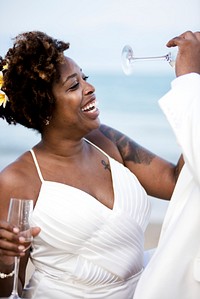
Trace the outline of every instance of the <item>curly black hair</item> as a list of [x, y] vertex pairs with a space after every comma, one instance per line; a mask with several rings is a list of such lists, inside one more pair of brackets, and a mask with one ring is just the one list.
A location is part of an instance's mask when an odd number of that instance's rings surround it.
[[[59, 79], [58, 67], [64, 60], [64, 51], [69, 48], [69, 44], [52, 38], [45, 33], [38, 31], [32, 31], [19, 34], [15, 39], [13, 47], [9, 49], [4, 59], [0, 56], [0, 72], [2, 69], [3, 75], [3, 85], [2, 89], [7, 95], [9, 100], [6, 104], [5, 108], [0, 105], [0, 117], [6, 120], [9, 124], [14, 124], [18, 123], [28, 128], [35, 129], [41, 133], [43, 130], [45, 122], [52, 114], [55, 101], [51, 91], [53, 81]], [[3, 67], [7, 64], [7, 68]]]

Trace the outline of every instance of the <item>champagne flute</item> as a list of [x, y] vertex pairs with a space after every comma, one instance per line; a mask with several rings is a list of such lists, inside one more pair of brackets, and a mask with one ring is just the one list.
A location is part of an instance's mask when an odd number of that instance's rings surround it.
[[122, 60], [122, 68], [125, 74], [128, 75], [132, 74], [134, 69], [134, 63], [137, 61], [147, 61], [160, 60], [169, 62], [169, 63], [173, 68], [175, 65], [175, 58], [173, 54], [173, 53], [170, 52], [165, 55], [161, 56], [147, 57], [135, 57], [135, 56], [132, 49], [133, 48], [128, 45], [127, 45], [123, 48], [121, 56]]
[[[29, 222], [31, 214], [33, 210], [33, 200], [25, 199], [11, 198], [9, 208], [7, 221], [11, 224], [19, 229], [19, 235], [24, 238], [26, 247], [25, 247], [24, 251], [28, 249], [31, 246], [32, 238], [31, 230]], [[15, 257], [14, 277], [13, 288], [12, 292], [9, 298], [10, 299], [20, 299], [19, 295], [18, 294], [18, 277], [19, 269], [20, 257]]]

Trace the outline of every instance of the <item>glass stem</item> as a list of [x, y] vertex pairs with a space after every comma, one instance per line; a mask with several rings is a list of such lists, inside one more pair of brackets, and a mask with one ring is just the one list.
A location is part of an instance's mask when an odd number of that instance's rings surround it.
[[167, 59], [167, 55], [163, 55], [165, 56], [161, 56], [147, 57], [135, 57], [134, 56], [133, 61], [138, 60], [143, 61], [147, 61], [162, 60], [166, 60]]
[[18, 296], [18, 277], [19, 269], [20, 257], [15, 257], [15, 261], [14, 274], [13, 288], [11, 296], [12, 295]]

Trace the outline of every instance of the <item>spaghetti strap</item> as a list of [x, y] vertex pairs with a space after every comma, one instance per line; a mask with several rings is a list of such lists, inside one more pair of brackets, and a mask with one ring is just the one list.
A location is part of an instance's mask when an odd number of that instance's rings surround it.
[[[30, 152], [32, 156], [34, 163], [38, 173], [39, 179], [40, 177], [41, 182], [45, 182], [44, 181], [39, 165], [35, 154], [33, 150], [34, 149], [30, 149]], [[104, 154], [108, 159], [110, 159], [109, 155], [106, 153], [101, 149], [90, 141], [84, 138], [85, 141], [93, 146], [98, 150]]]
[[41, 171], [39, 167], [39, 164], [38, 163], [34, 152], [32, 148], [30, 151], [32, 155], [34, 163], [36, 167], [38, 173], [39, 179], [40, 177], [41, 182], [45, 182], [44, 181]]
[[100, 148], [96, 145], [90, 141], [88, 139], [84, 138], [85, 141], [93, 146], [102, 153], [109, 159], [110, 159], [110, 156]]

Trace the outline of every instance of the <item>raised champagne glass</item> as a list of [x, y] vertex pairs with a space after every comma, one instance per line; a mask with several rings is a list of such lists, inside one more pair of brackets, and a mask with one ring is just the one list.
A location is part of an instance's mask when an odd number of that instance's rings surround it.
[[128, 75], [132, 74], [134, 70], [134, 66], [135, 62], [140, 61], [157, 61], [155, 60], [162, 61], [167, 61], [173, 68], [175, 64], [175, 59], [174, 54], [170, 52], [165, 55], [161, 56], [137, 57], [134, 55], [132, 47], [128, 45], [127, 45], [123, 48], [121, 56], [122, 62], [122, 68], [125, 74]]

